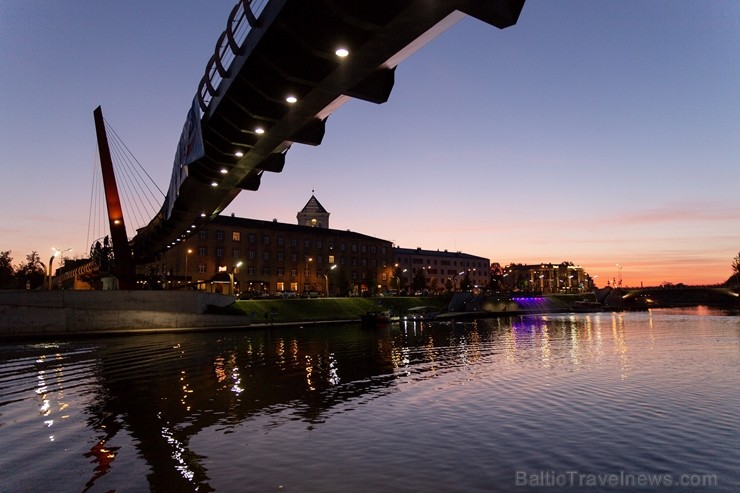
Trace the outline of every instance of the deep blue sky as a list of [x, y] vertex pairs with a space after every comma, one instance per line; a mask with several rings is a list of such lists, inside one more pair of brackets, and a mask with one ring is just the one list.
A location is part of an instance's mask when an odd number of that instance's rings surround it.
[[[225, 212], [292, 223], [312, 191], [331, 214], [330, 226], [386, 238], [403, 247], [460, 250], [502, 263], [575, 261], [605, 282], [621, 263], [624, 282], [721, 282], [730, 275], [729, 265], [740, 244], [740, 1], [669, 1], [528, 0], [517, 25], [503, 31], [467, 18], [403, 62], [396, 71], [396, 87], [384, 106], [352, 100], [329, 118], [324, 143], [316, 148], [294, 145], [282, 174], [264, 176], [259, 192], [243, 192]], [[33, 249], [46, 258], [52, 246], [87, 251], [89, 209], [96, 150], [92, 110], [101, 104], [106, 118], [163, 190], [167, 187], [179, 133], [197, 85], [234, 0], [203, 0], [106, 2], [87, 0], [52, 2], [5, 0], [0, 5], [0, 158], [4, 174], [0, 188], [0, 250], [11, 250], [17, 263]]]

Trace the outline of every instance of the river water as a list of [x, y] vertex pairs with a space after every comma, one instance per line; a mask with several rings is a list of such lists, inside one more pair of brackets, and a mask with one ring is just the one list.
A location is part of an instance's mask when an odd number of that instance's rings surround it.
[[237, 332], [153, 335], [25, 343], [3, 343], [0, 352], [0, 492], [241, 492], [448, 491], [740, 491], [740, 316], [699, 307], [684, 310], [514, 317], [458, 323], [418, 323], [367, 330], [355, 324], [262, 329]]

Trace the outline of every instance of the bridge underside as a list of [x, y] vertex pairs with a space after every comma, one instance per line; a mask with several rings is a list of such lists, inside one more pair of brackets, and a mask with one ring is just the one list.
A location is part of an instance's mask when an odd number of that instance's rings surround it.
[[[399, 62], [467, 14], [500, 28], [515, 24], [525, 0], [270, 0], [259, 14], [258, 21], [250, 30], [220, 82], [209, 94], [210, 101], [200, 100], [204, 155], [189, 165], [176, 193], [170, 192], [171, 208], [164, 207], [148, 226], [139, 231], [133, 242], [134, 258], [140, 263], [195, 232], [199, 225], [215, 217], [243, 190], [258, 190], [263, 172], [282, 172], [286, 152], [293, 143], [320, 145], [324, 134], [326, 118], [351, 97], [375, 103], [387, 102], [394, 83], [394, 69]], [[334, 52], [341, 47], [349, 51], [348, 57], [338, 57]], [[297, 98], [293, 103], [286, 101], [288, 95]]]

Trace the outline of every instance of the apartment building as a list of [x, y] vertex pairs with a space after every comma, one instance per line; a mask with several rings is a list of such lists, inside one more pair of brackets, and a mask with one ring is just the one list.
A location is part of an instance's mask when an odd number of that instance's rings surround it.
[[446, 291], [457, 291], [461, 289], [479, 289], [488, 286], [490, 279], [490, 260], [485, 258], [461, 252], [452, 252], [436, 250], [413, 249], [396, 247], [393, 251], [395, 272], [394, 273], [394, 289], [409, 291], [427, 290], [431, 293], [438, 293]]

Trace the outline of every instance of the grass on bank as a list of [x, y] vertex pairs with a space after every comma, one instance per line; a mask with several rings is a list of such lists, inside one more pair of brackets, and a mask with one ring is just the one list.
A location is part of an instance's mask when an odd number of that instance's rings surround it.
[[449, 300], [433, 297], [377, 297], [375, 298], [333, 298], [297, 299], [268, 299], [240, 300], [227, 307], [221, 308], [210, 307], [209, 313], [218, 313], [250, 316], [256, 321], [263, 321], [271, 318], [271, 313], [275, 312], [274, 321], [300, 321], [349, 319], [358, 318], [370, 311], [383, 311], [392, 309], [394, 314], [403, 314], [410, 308], [423, 305], [428, 306], [434, 306], [444, 310], [447, 306]]

